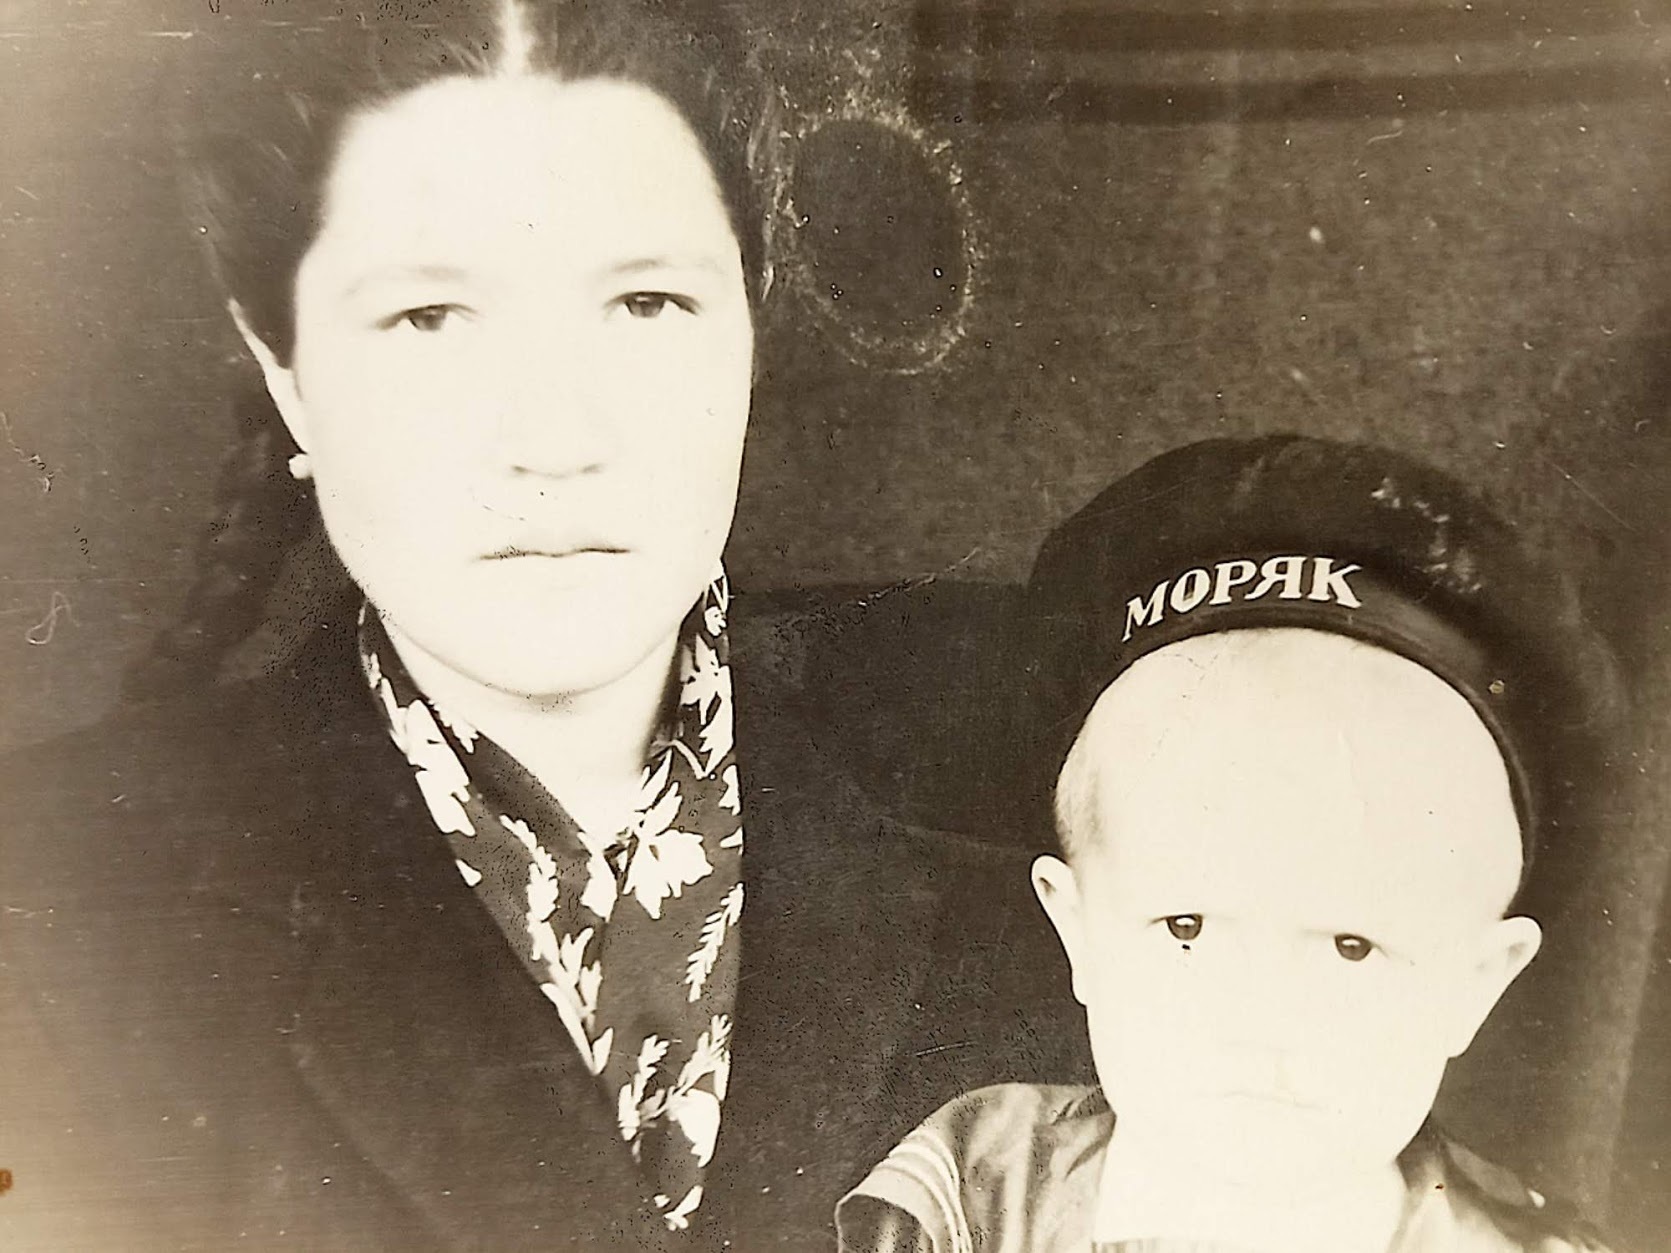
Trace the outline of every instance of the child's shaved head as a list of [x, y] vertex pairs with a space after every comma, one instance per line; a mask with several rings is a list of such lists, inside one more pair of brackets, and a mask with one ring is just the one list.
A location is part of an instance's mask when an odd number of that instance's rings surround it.
[[[1402, 815], [1399, 826], [1412, 842], [1427, 840], [1430, 854], [1455, 866], [1489, 912], [1499, 915], [1508, 907], [1519, 881], [1523, 856], [1507, 771], [1496, 743], [1469, 703], [1441, 679], [1401, 656], [1344, 636], [1292, 627], [1228, 631], [1186, 639], [1136, 661], [1096, 702], [1063, 766], [1056, 794], [1056, 827], [1071, 861], [1118, 843], [1140, 815], [1173, 808], [1173, 821], [1235, 820], [1251, 794], [1288, 783], [1296, 806], [1328, 811], [1328, 827], [1343, 842], [1361, 833], [1361, 808], [1372, 805]], [[1368, 790], [1380, 777], [1425, 780], [1425, 787], [1377, 795]], [[1438, 827], [1467, 833], [1465, 841], [1439, 847], [1431, 841]], [[1278, 745], [1290, 750], [1271, 760]]]

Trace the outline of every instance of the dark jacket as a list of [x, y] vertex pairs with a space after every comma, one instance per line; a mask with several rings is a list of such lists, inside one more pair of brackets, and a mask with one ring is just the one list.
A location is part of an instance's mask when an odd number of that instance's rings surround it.
[[300, 1249], [831, 1248], [833, 1203], [917, 1122], [951, 1096], [984, 1082], [1082, 1077], [1082, 1031], [1052, 939], [1028, 892], [1025, 855], [891, 823], [824, 765], [821, 747], [774, 672], [770, 631], [740, 629], [735, 670], [746, 835], [743, 961], [730, 1091], [695, 1230], [670, 1241], [646, 1211], [610, 1106], [543, 998], [436, 838], [406, 764], [386, 738], [356, 667], [348, 622], [337, 622], [301, 664], [274, 678], [128, 714], [95, 731], [22, 753], [0, 770], [0, 1050], [0, 1164], [14, 1184], [0, 1200], [0, 1248], [123, 1249], [293, 1246]]

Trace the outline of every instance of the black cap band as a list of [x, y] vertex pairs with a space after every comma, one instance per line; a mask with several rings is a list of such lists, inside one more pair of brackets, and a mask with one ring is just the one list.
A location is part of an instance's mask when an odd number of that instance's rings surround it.
[[1519, 684], [1511, 684], [1482, 643], [1432, 607], [1431, 603], [1358, 561], [1330, 554], [1259, 551], [1229, 555], [1185, 568], [1126, 599], [1123, 623], [1105, 622], [1102, 629], [1119, 631], [1109, 659], [1103, 689], [1140, 658], [1187, 638], [1229, 631], [1268, 628], [1299, 628], [1347, 636], [1400, 655], [1440, 677], [1469, 703], [1491, 734], [1505, 762], [1523, 832], [1535, 829], [1534, 800], [1522, 751], [1510, 733]]

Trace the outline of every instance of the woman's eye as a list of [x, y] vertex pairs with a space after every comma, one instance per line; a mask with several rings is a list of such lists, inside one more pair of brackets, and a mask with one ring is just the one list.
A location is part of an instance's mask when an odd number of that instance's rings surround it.
[[456, 312], [454, 305], [438, 304], [418, 307], [404, 311], [392, 320], [390, 326], [408, 325], [415, 330], [425, 333], [439, 332]]
[[1164, 921], [1173, 938], [1186, 943], [1199, 938], [1204, 921], [1200, 915], [1190, 914], [1168, 916]]
[[665, 292], [634, 292], [620, 298], [620, 303], [634, 319], [657, 319], [670, 306], [689, 312], [695, 311], [692, 302]]
[[1374, 943], [1360, 936], [1349, 934], [1337, 934], [1333, 940], [1335, 948], [1340, 957], [1349, 962], [1362, 962], [1376, 949]]

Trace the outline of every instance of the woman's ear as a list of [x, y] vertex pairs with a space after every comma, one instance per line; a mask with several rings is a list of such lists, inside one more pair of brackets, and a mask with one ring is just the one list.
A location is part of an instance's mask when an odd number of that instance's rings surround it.
[[1033, 890], [1057, 934], [1067, 956], [1072, 974], [1074, 996], [1082, 1006], [1086, 1004], [1085, 990], [1081, 987], [1082, 923], [1082, 902], [1076, 878], [1071, 867], [1059, 858], [1047, 855], [1038, 857], [1032, 865], [1031, 878]]
[[1461, 1055], [1471, 1044], [1478, 1031], [1512, 982], [1533, 960], [1541, 946], [1542, 932], [1538, 924], [1530, 917], [1516, 916], [1495, 921], [1484, 933], [1457, 990], [1449, 1052], [1453, 1058]]
[[253, 331], [243, 310], [236, 300], [228, 300], [228, 310], [246, 346], [260, 365], [268, 392], [297, 447], [307, 453], [309, 446], [306, 417], [297, 386], [293, 369], [280, 364], [270, 347]]

